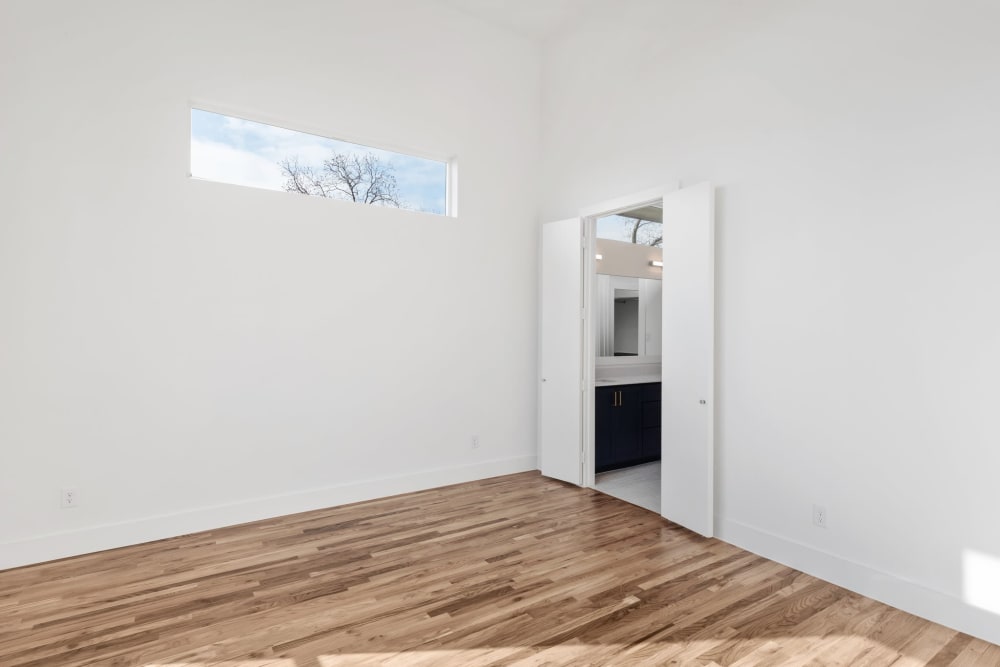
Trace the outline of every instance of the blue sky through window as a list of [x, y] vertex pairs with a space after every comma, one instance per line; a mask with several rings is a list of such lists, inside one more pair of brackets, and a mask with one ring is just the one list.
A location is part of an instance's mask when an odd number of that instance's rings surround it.
[[281, 160], [298, 158], [300, 164], [319, 167], [336, 152], [351, 154], [371, 153], [393, 168], [403, 208], [439, 214], [446, 214], [447, 188], [447, 163], [359, 145], [197, 109], [191, 109], [191, 175], [196, 178], [282, 191], [286, 180], [280, 166]]
[[[596, 236], [599, 238], [632, 243], [632, 234], [636, 224], [636, 218], [619, 215], [611, 215], [598, 218], [596, 222]], [[641, 220], [639, 224], [639, 228], [635, 243], [643, 245], [662, 245], [662, 223]]]

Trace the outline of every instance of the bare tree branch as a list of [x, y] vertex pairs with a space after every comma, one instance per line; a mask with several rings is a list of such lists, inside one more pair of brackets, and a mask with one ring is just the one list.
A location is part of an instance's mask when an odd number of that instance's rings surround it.
[[283, 188], [289, 192], [296, 192], [302, 194], [310, 194], [310, 185], [313, 180], [313, 176], [311, 168], [307, 166], [300, 165], [298, 157], [282, 160], [279, 164], [283, 175], [287, 178]]
[[[634, 218], [629, 221], [632, 225], [630, 234], [632, 243], [658, 247], [662, 245], [662, 224], [643, 220], [638, 218]], [[640, 240], [640, 229], [650, 225], [660, 225], [661, 234], [655, 237], [648, 236]]]
[[286, 181], [283, 187], [286, 191], [323, 197], [401, 208], [407, 207], [400, 197], [393, 165], [381, 159], [372, 152], [362, 154], [337, 152], [327, 159], [319, 169], [301, 163], [298, 157], [282, 160], [279, 164]]

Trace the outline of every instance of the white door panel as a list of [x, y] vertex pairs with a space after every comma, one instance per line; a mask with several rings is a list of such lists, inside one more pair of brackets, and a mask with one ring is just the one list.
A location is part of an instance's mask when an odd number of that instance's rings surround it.
[[705, 183], [670, 192], [663, 199], [662, 360], [662, 412], [661, 515], [704, 536], [713, 536], [714, 529], [714, 187]]
[[541, 474], [578, 485], [582, 483], [581, 426], [582, 396], [582, 342], [583, 325], [582, 292], [583, 240], [581, 219], [572, 219], [543, 225], [541, 243], [540, 349], [539, 434], [539, 465]]

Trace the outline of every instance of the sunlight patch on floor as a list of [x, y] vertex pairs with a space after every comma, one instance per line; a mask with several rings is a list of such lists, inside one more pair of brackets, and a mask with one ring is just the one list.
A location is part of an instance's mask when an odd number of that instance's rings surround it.
[[361, 665], [373, 666], [400, 667], [438, 666], [445, 667], [473, 667], [480, 664], [495, 664], [497, 660], [513, 660], [508, 664], [527, 665], [568, 665], [577, 664], [596, 650], [607, 651], [608, 645], [596, 646], [569, 643], [542, 649], [530, 656], [524, 656], [523, 652], [532, 647], [517, 647], [475, 648], [447, 650], [414, 650], [398, 652], [368, 653], [354, 653], [331, 656], [320, 656], [318, 660], [321, 667], [341, 667]]
[[271, 658], [273, 659], [255, 660], [226, 661], [190, 662], [150, 663], [143, 667], [297, 667], [296, 661], [292, 659], [282, 658]]
[[[739, 633], [730, 627], [703, 638], [678, 641], [650, 639], [640, 643], [586, 643], [574, 638], [554, 645], [517, 644], [446, 649], [407, 649], [318, 655], [314, 658], [299, 656], [304, 665], [323, 667], [371, 666], [394, 667], [473, 667], [500, 664], [528, 667], [595, 664], [620, 665], [701, 665], [705, 667], [720, 667], [712, 658], [726, 640], [739, 641]], [[823, 641], [817, 642], [817, 634], [787, 636], [758, 637], [734, 665], [742, 667], [766, 663], [778, 667], [797, 667], [815, 660], [827, 665], [827, 660], [837, 662], [851, 656], [866, 656], [874, 664], [925, 665], [928, 655], [920, 656], [920, 644], [886, 644], [875, 637], [853, 634], [822, 635]], [[263, 660], [178, 662], [150, 663], [143, 667], [301, 667], [300, 663], [291, 658], [272, 658]]]

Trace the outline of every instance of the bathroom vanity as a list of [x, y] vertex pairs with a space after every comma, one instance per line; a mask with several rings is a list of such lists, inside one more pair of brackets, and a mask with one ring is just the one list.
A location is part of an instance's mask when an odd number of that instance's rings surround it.
[[635, 378], [597, 380], [594, 389], [595, 411], [595, 472], [602, 472], [659, 460], [661, 453], [661, 381], [641, 381], [646, 378]]

